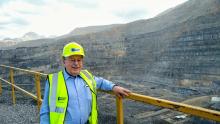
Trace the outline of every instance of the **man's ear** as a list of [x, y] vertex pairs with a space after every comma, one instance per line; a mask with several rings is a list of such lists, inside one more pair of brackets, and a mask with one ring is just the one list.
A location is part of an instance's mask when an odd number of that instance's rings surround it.
[[65, 60], [62, 60], [62, 64], [65, 65]]
[[65, 65], [65, 58], [63, 57], [61, 57], [61, 64], [64, 65]]

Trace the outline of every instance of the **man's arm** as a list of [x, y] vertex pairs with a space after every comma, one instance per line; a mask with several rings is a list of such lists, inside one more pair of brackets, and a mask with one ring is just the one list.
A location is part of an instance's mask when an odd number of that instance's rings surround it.
[[128, 96], [131, 91], [130, 91], [127, 89], [119, 86], [110, 81], [107, 80], [100, 77], [94, 77], [94, 78], [96, 81], [97, 85], [97, 89], [107, 90], [108, 91], [112, 90], [114, 92], [116, 96], [121, 97]]
[[48, 102], [49, 92], [49, 83], [47, 79], [45, 86], [45, 89], [43, 102], [41, 106], [40, 115], [40, 124], [49, 124], [50, 123], [49, 118], [49, 106]]

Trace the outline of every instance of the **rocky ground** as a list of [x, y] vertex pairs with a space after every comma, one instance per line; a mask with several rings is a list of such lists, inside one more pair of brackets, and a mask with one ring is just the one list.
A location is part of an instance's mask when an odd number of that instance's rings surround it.
[[15, 106], [12, 104], [12, 100], [10, 92], [3, 89], [3, 92], [1, 96], [0, 97], [0, 123], [3, 124], [35, 124], [39, 123], [39, 116], [36, 104], [30, 99], [27, 98], [21, 99], [23, 96], [17, 94], [16, 97], [17, 97]]

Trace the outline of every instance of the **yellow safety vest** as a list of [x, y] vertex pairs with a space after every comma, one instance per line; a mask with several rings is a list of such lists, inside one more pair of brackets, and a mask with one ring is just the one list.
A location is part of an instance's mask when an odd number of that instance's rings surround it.
[[[68, 103], [68, 94], [66, 85], [63, 74], [63, 71], [59, 71], [58, 73], [53, 74], [49, 74], [48, 77], [50, 86], [49, 97], [50, 118], [50, 124], [63, 124], [64, 122], [65, 117]], [[90, 88], [92, 96], [92, 106], [91, 113], [89, 119], [89, 123], [92, 124], [98, 124], [97, 102], [96, 89], [96, 82], [94, 79], [93, 75], [86, 70], [82, 70], [80, 73], [80, 75]]]

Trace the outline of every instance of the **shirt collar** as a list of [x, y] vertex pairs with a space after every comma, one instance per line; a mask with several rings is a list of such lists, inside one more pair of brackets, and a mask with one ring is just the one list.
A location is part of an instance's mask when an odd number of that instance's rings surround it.
[[63, 72], [65, 80], [67, 80], [69, 78], [77, 78], [75, 77], [79, 76], [81, 75], [74, 76], [70, 75], [66, 70], [65, 68], [63, 71]]

